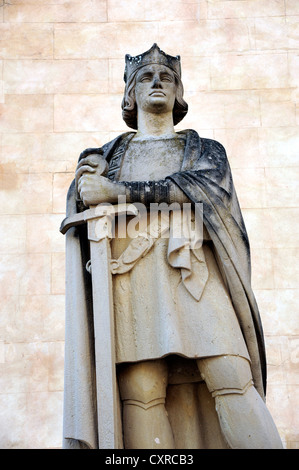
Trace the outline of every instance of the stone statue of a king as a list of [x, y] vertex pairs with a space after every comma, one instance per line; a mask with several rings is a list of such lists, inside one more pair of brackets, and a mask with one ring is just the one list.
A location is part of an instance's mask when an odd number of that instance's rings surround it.
[[[64, 420], [64, 448], [105, 448], [102, 436], [110, 432], [98, 418], [109, 408], [110, 392], [105, 394], [107, 378], [111, 371], [116, 376], [112, 393], [117, 411], [113, 419], [115, 447], [130, 449], [152, 449], [281, 448], [282, 444], [276, 427], [265, 403], [266, 373], [265, 347], [259, 312], [251, 286], [249, 243], [225, 150], [219, 142], [199, 136], [193, 129], [176, 132], [174, 128], [186, 115], [188, 107], [183, 98], [180, 56], [171, 57], [154, 44], [149, 50], [135, 57], [126, 54], [124, 95], [122, 105], [123, 120], [133, 131], [125, 133], [99, 148], [86, 149], [80, 156], [75, 177], [67, 195], [67, 212], [62, 231], [66, 236], [66, 322]], [[106, 263], [92, 256], [91, 243], [96, 244], [86, 227], [102, 207], [132, 207], [125, 216], [116, 211], [112, 234], [105, 245]], [[98, 313], [109, 301], [112, 317], [108, 331], [104, 320], [98, 321]], [[107, 339], [113, 350], [107, 361], [106, 350], [97, 352]]]

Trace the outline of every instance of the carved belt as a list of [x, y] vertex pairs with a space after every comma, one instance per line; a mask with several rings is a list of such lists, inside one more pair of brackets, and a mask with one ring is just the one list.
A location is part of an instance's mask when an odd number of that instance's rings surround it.
[[[129, 272], [136, 264], [141, 259], [151, 250], [157, 240], [164, 235], [168, 238], [168, 246], [167, 261], [173, 268], [180, 269], [183, 283], [186, 288], [196, 301], [200, 300], [202, 294], [208, 278], [208, 271], [202, 246], [196, 248], [192, 248], [191, 243], [191, 235], [183, 237], [175, 237], [173, 226], [169, 226], [169, 215], [162, 212], [159, 214], [151, 215], [151, 220], [145, 231], [139, 232], [137, 236], [131, 240], [128, 246], [123, 252], [118, 259], [112, 259], [110, 262], [111, 273], [115, 275]], [[86, 268], [90, 273], [91, 267], [89, 261]]]

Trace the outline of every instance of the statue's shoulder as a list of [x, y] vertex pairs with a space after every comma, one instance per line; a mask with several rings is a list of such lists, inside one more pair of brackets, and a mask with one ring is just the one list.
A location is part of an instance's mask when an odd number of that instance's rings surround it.
[[223, 145], [219, 142], [215, 140], [210, 138], [202, 137], [193, 129], [187, 129], [178, 133], [185, 134], [187, 140], [187, 144], [191, 150], [196, 150], [199, 159], [201, 160], [206, 158], [211, 161], [212, 159], [215, 163], [220, 162], [227, 162], [227, 158], [225, 149]]
[[180, 135], [184, 135], [189, 143], [193, 146], [196, 147], [200, 147], [202, 153], [206, 151], [209, 151], [222, 153], [226, 153], [225, 150], [224, 146], [219, 142], [213, 139], [204, 137], [201, 137], [196, 130], [192, 129], [186, 129], [184, 130], [176, 132]]
[[201, 138], [201, 149], [202, 153], [206, 152], [214, 154], [220, 156], [218, 157], [226, 158], [226, 152], [224, 146], [219, 142], [215, 140], [208, 138]]

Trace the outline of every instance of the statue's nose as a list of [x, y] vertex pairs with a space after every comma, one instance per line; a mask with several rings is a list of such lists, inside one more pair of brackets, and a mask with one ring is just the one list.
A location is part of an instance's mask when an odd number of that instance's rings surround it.
[[159, 78], [157, 77], [155, 77], [153, 83], [152, 88], [162, 88], [162, 84]]

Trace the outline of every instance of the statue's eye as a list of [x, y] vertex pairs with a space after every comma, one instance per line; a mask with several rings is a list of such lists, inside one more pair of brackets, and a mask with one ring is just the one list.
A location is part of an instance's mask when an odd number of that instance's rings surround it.
[[144, 82], [149, 82], [151, 81], [151, 77], [147, 75], [143, 76], [138, 80], [143, 83]]
[[161, 81], [168, 82], [172, 82], [173, 80], [171, 76], [167, 74], [161, 76]]

